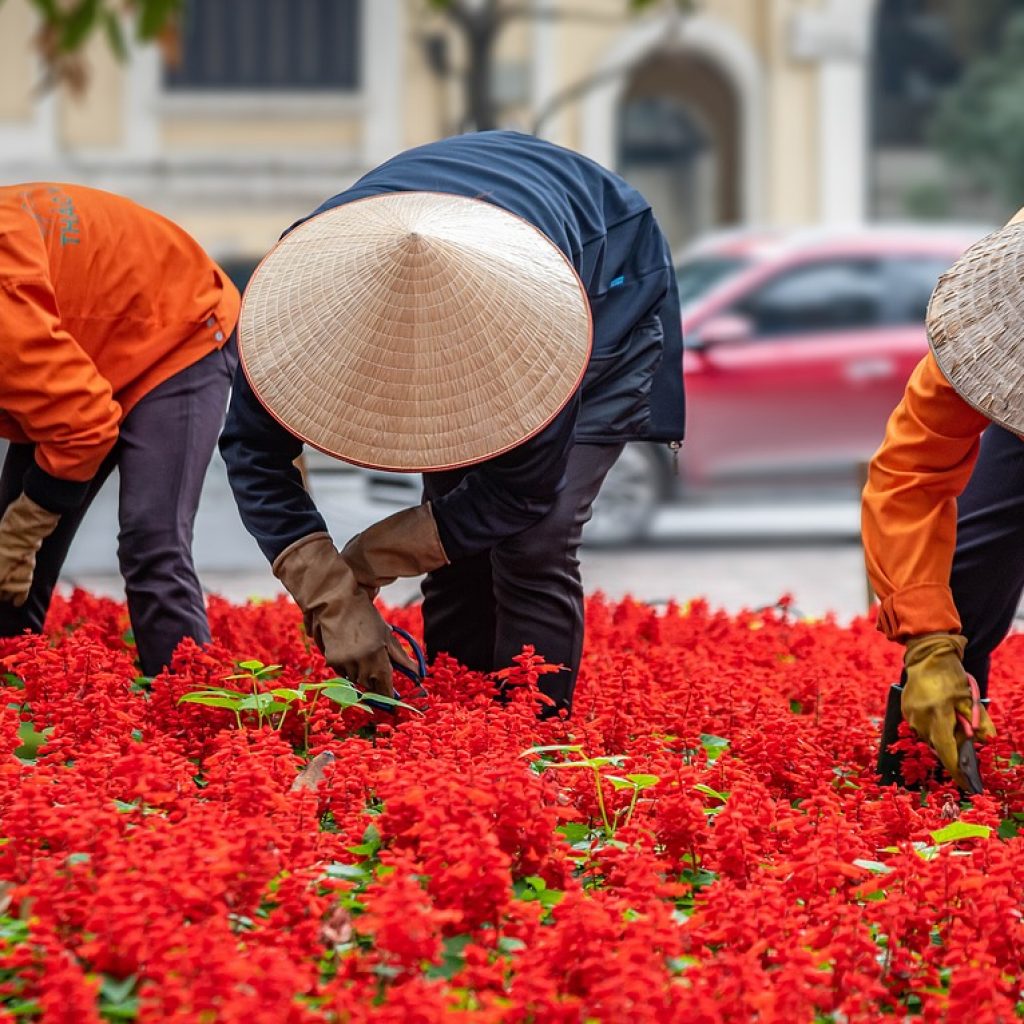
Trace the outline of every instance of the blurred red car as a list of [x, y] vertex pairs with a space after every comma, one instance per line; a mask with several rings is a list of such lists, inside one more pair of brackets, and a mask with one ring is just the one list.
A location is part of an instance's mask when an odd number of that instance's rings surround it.
[[688, 432], [675, 477], [667, 450], [655, 445], [629, 445], [598, 498], [587, 540], [609, 544], [642, 537], [661, 502], [680, 495], [691, 497], [737, 489], [854, 488], [861, 468], [880, 443], [887, 418], [901, 397], [908, 375], [927, 349], [923, 315], [936, 280], [986, 228], [924, 228], [916, 226], [795, 231], [740, 231], [712, 236], [684, 253], [677, 268], [683, 311]]
[[[982, 232], [875, 228], [852, 232], [803, 234], [780, 240], [750, 235], [708, 243], [689, 255], [678, 268], [682, 288], [689, 291], [684, 309], [685, 367], [689, 427], [682, 463], [690, 486], [740, 481], [849, 480], [879, 445], [888, 416], [901, 397], [908, 375], [927, 349], [923, 315], [937, 279]], [[693, 282], [718, 273], [718, 285], [695, 293]]]

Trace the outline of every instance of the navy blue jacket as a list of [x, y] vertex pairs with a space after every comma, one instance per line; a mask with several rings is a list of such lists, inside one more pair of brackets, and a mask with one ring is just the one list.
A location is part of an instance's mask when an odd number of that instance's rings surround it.
[[[530, 526], [550, 509], [563, 483], [568, 453], [574, 443], [616, 443], [629, 440], [682, 441], [684, 426], [681, 320], [670, 251], [646, 200], [621, 178], [580, 155], [531, 136], [498, 130], [449, 138], [399, 154], [320, 206], [313, 214], [368, 196], [397, 191], [435, 191], [484, 199], [533, 223], [568, 256], [585, 286], [593, 312], [594, 340], [590, 362], [578, 392], [546, 430], [509, 452], [473, 468], [458, 487], [432, 504], [441, 539], [451, 561], [476, 553]], [[294, 540], [326, 528], [291, 462], [301, 453], [301, 443], [265, 412], [239, 370], [220, 446], [243, 520], [271, 561]]]

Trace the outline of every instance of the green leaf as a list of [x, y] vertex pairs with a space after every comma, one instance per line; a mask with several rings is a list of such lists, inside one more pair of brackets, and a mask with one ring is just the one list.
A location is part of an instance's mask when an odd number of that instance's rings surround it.
[[37, 758], [40, 749], [53, 732], [53, 727], [48, 727], [38, 732], [32, 722], [20, 722], [17, 735], [22, 744], [14, 750], [14, 755], [23, 761], [33, 761]]
[[497, 949], [501, 952], [507, 954], [513, 954], [520, 951], [526, 947], [526, 943], [522, 940], [514, 937], [504, 936], [497, 941]]
[[305, 693], [300, 690], [292, 688], [274, 688], [268, 692], [278, 698], [286, 701], [305, 700]]
[[37, 1002], [30, 1000], [23, 1000], [8, 1004], [4, 1008], [8, 1014], [14, 1017], [36, 1017], [42, 1012], [41, 1008]]
[[577, 843], [590, 839], [591, 831], [587, 824], [580, 822], [568, 822], [558, 827], [557, 831], [562, 835], [571, 843]]
[[77, 4], [63, 20], [60, 38], [60, 49], [65, 52], [72, 52], [80, 49], [85, 40], [96, 26], [100, 13], [100, 0], [80, 0]]
[[465, 963], [465, 948], [472, 941], [472, 936], [468, 934], [451, 936], [444, 940], [442, 946], [443, 953], [441, 963], [427, 968], [426, 977], [432, 979], [442, 978], [449, 981], [462, 969]]
[[884, 901], [887, 897], [885, 890], [880, 889], [863, 895], [859, 899], [866, 902], [879, 902]]
[[693, 786], [694, 790], [705, 795], [726, 803], [730, 793], [717, 791], [710, 787], [702, 783], [698, 783]]
[[365, 693], [360, 695], [362, 703], [372, 708], [375, 705], [380, 705], [388, 707], [397, 707], [404, 708], [418, 714], [424, 714], [421, 710], [396, 698], [373, 693]]
[[323, 689], [323, 696], [345, 708], [359, 703], [360, 697], [360, 692], [353, 687], [335, 685]]
[[612, 783], [614, 790], [628, 789], [641, 790], [653, 787], [661, 780], [658, 776], [636, 773], [638, 774], [628, 774], [624, 777], [612, 775], [605, 776], [606, 780]]
[[275, 701], [272, 693], [257, 693], [245, 697], [238, 703], [238, 710], [255, 710], [266, 711]]
[[671, 974], [679, 974], [685, 971], [689, 967], [699, 962], [696, 957], [683, 955], [685, 956], [671, 957], [666, 958], [666, 966]]
[[993, 831], [992, 827], [959, 821], [955, 821], [940, 829], [930, 833], [933, 840], [938, 843], [947, 843], [974, 838], [989, 839]]
[[375, 856], [381, 846], [381, 837], [376, 825], [371, 822], [367, 827], [362, 838], [361, 844], [347, 848], [350, 852], [362, 857], [371, 857]]
[[607, 775], [604, 779], [611, 783], [615, 791], [626, 789], [635, 790], [639, 788], [632, 782], [626, 778], [612, 775]]
[[57, 0], [31, 0], [31, 2], [48, 22], [52, 22], [58, 20], [60, 16], [60, 12], [57, 7]]
[[867, 859], [859, 858], [852, 861], [853, 865], [864, 869], [876, 874], [886, 874], [890, 873], [895, 869], [881, 862]]
[[181, 9], [182, 0], [142, 0], [138, 21], [138, 33], [141, 40], [152, 40], [173, 23]]
[[711, 734], [700, 734], [699, 739], [704, 750], [706, 751], [709, 761], [714, 761], [720, 756], [729, 745], [730, 741], [726, 738]]
[[130, 996], [137, 982], [137, 978], [134, 974], [122, 979], [116, 979], [104, 973], [100, 988], [100, 998], [113, 1003], [122, 1003]]
[[1002, 821], [997, 832], [999, 839], [1008, 839], [1016, 837], [1019, 834], [1020, 824], [1012, 818], [1007, 818]]
[[652, 788], [660, 782], [660, 777], [652, 774], [634, 773], [629, 773], [625, 777], [639, 789], [643, 789]]
[[583, 750], [582, 745], [555, 744], [555, 745], [534, 746], [522, 752], [519, 756], [524, 757], [539, 754], [543, 754], [551, 752], [561, 752], [578, 753]]
[[328, 877], [335, 878], [358, 881], [365, 881], [369, 876], [369, 872], [366, 866], [362, 864], [347, 864], [336, 862], [327, 866], [325, 872]]
[[128, 49], [120, 18], [115, 10], [106, 10], [103, 17], [106, 36], [111, 50], [119, 61], [125, 61], [128, 57]]
[[625, 755], [613, 755], [611, 756], [600, 756], [578, 761], [555, 762], [542, 766], [547, 769], [554, 769], [583, 767], [595, 769], [609, 765], [620, 768], [626, 759]]
[[687, 882], [696, 890], [703, 888], [714, 883], [718, 877], [717, 873], [701, 868], [694, 870], [686, 870], [681, 873], [681, 880]]
[[565, 894], [564, 891], [556, 889], [546, 889], [541, 892], [538, 892], [536, 896], [537, 901], [545, 908], [551, 908], [558, 905], [564, 898]]
[[186, 694], [179, 699], [178, 703], [186, 702], [206, 706], [237, 710], [241, 698], [240, 694], [233, 698], [212, 696]]
[[241, 661], [237, 663], [238, 667], [245, 670], [250, 673], [255, 672], [264, 668], [264, 664], [258, 660], [249, 660], [245, 661]]

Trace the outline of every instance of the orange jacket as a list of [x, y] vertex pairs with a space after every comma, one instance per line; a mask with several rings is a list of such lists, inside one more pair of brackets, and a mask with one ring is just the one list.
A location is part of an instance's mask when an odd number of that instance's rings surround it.
[[914, 368], [903, 398], [890, 417], [882, 445], [872, 459], [862, 502], [862, 535], [869, 577], [881, 603], [877, 626], [891, 639], [899, 640], [929, 632], [959, 632], [960, 622], [948, 583], [956, 541], [957, 497], [965, 489], [977, 458], [981, 433], [991, 422], [957, 396], [930, 353]]
[[0, 437], [36, 444], [37, 476], [56, 485], [89, 481], [116, 441], [122, 417], [150, 390], [226, 342], [237, 322], [240, 300], [236, 287], [193, 239], [170, 221], [124, 198], [93, 189], [67, 184], [36, 183], [0, 187]]
[[[868, 574], [881, 603], [877, 627], [891, 639], [900, 640], [930, 632], [958, 632], [962, 626], [948, 586], [956, 542], [957, 498], [967, 485], [979, 452], [980, 435], [991, 422], [959, 397], [930, 354], [917, 365], [908, 382], [903, 398], [890, 417], [883, 442], [870, 463], [868, 481], [862, 496], [862, 536]], [[1008, 223], [1024, 223], [1024, 207]]]

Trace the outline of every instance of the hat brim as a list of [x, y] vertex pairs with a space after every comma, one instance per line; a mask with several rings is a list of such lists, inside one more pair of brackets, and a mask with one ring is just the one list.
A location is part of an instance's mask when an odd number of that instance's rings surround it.
[[579, 387], [589, 361], [592, 333], [590, 306], [583, 284], [563, 252], [534, 226], [489, 202], [441, 193], [399, 192], [366, 198], [325, 211], [294, 229], [262, 260], [245, 292], [239, 326], [240, 363], [253, 391], [272, 416], [296, 436], [318, 450], [360, 466], [402, 472], [426, 472], [472, 465], [507, 452], [547, 427]]
[[929, 346], [942, 373], [964, 401], [993, 422], [1017, 434], [1024, 434], [1024, 223], [1012, 223], [975, 243], [939, 280], [926, 312]]

